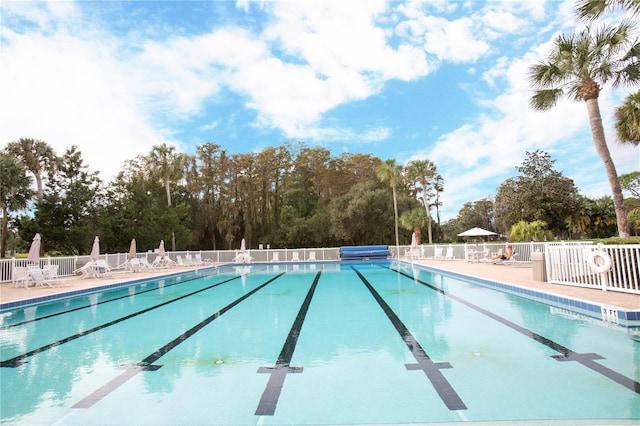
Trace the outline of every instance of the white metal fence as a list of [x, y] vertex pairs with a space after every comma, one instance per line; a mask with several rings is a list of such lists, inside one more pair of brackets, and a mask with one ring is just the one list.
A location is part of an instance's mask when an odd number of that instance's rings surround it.
[[[530, 264], [532, 253], [544, 253], [547, 281], [552, 283], [610, 290], [636, 294], [640, 294], [640, 245], [617, 245], [595, 246], [591, 242], [569, 243], [511, 243], [516, 254], [515, 263]], [[424, 245], [412, 249], [409, 245], [389, 247], [393, 258], [406, 258], [411, 254], [412, 258], [452, 260], [469, 260], [469, 252], [487, 252], [490, 256], [505, 251], [507, 243]], [[248, 251], [253, 262], [339, 261], [339, 248], [304, 248], [302, 249], [261, 249]], [[73, 276], [77, 270], [89, 261], [89, 256], [72, 256], [70, 257], [45, 257], [40, 259], [40, 265], [58, 265], [58, 275], [63, 276]], [[216, 251], [180, 251], [167, 253], [171, 259], [177, 260], [177, 256], [193, 255], [198, 254], [202, 260], [220, 264], [234, 262], [239, 253], [235, 250]], [[601, 249], [611, 257], [611, 269], [605, 273], [597, 273], [588, 263], [595, 249]], [[14, 266], [26, 266], [26, 259], [0, 259], [0, 282], [11, 282]], [[115, 254], [104, 254], [100, 256], [112, 268], [118, 268], [128, 260], [128, 252]], [[138, 258], [145, 258], [152, 263], [157, 254], [153, 252], [138, 253]]]
[[[547, 281], [552, 283], [570, 285], [591, 288], [597, 288], [635, 294], [640, 294], [640, 245], [590, 245], [550, 244], [546, 247], [545, 256], [545, 263], [547, 274]], [[611, 259], [611, 268], [602, 272], [598, 272], [598, 266], [594, 267], [594, 256], [601, 257], [603, 253]]]

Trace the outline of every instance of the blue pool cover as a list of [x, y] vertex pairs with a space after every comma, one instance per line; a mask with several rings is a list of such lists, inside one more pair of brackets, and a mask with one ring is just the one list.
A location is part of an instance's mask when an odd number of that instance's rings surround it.
[[391, 255], [387, 245], [371, 245], [369, 246], [340, 246], [340, 258], [344, 260], [359, 259], [386, 259]]

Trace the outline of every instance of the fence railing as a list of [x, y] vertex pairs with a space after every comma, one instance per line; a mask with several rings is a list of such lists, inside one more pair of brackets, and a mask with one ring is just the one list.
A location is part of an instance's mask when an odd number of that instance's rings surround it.
[[[529, 264], [533, 253], [544, 253], [547, 281], [556, 284], [571, 285], [592, 288], [598, 288], [636, 294], [640, 294], [640, 245], [618, 245], [596, 246], [589, 242], [567, 243], [510, 243], [517, 254], [516, 263]], [[506, 243], [480, 243], [470, 244], [423, 245], [416, 248], [406, 245], [389, 247], [393, 258], [401, 258], [436, 259], [449, 260], [469, 260], [469, 252], [486, 251], [491, 256], [505, 251]], [[302, 248], [300, 249], [261, 249], [248, 251], [253, 262], [339, 261], [339, 248]], [[58, 265], [58, 275], [63, 277], [76, 275], [76, 271], [90, 260], [88, 256], [72, 256], [68, 257], [45, 257], [40, 259], [40, 266], [50, 265]], [[171, 259], [176, 260], [178, 256], [182, 256], [199, 254], [202, 260], [218, 264], [233, 263], [240, 252], [236, 250], [212, 250], [210, 251], [179, 251], [166, 253]], [[589, 266], [589, 258], [596, 249], [604, 250], [612, 259], [612, 268], [605, 273], [599, 273]], [[11, 282], [14, 266], [26, 266], [26, 259], [0, 259], [0, 282]], [[103, 254], [99, 257], [106, 261], [111, 268], [117, 268], [125, 264], [128, 259], [128, 252], [127, 253]], [[138, 258], [145, 258], [151, 263], [158, 254], [154, 252], [137, 253]]]
[[[597, 288], [635, 294], [640, 294], [640, 245], [598, 245], [582, 246], [563, 244], [549, 244], [546, 249], [545, 256], [545, 265], [547, 273], [547, 281], [556, 284], [560, 284], [591, 288]], [[603, 252], [611, 258], [611, 268], [602, 272], [593, 267], [593, 256], [600, 256], [599, 252]]]

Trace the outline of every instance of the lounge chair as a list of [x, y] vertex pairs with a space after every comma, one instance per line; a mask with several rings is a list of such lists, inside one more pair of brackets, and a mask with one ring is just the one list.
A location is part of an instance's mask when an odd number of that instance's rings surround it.
[[140, 269], [151, 270], [155, 269], [155, 267], [150, 263], [146, 257], [145, 258], [139, 259], [140, 265]]
[[176, 255], [176, 261], [178, 266], [183, 267], [190, 266], [183, 260], [181, 255]]
[[447, 247], [447, 250], [445, 256], [445, 260], [454, 260], [453, 245], [452, 247], [451, 245]]
[[81, 278], [91, 278], [96, 277], [96, 264], [94, 261], [90, 261], [86, 263], [86, 264], [79, 268], [74, 271], [75, 274], [81, 274]]
[[101, 259], [98, 259], [95, 263], [95, 273], [96, 277], [102, 277], [111, 276], [111, 269], [110, 267], [105, 260]]
[[292, 257], [291, 261], [294, 262], [298, 262], [300, 261], [299, 257], [299, 253], [297, 251], [293, 251], [295, 252], [292, 252]]
[[513, 252], [511, 256], [507, 259], [494, 259], [493, 262], [494, 264], [503, 265], [513, 265], [517, 262], [516, 258], [518, 254], [517, 252]]
[[236, 255], [234, 259], [234, 262], [239, 263], [249, 263], [254, 259], [250, 256], [250, 252], [248, 250], [246, 251], [236, 251]]
[[12, 272], [12, 281], [16, 289], [21, 285], [27, 288], [31, 279], [27, 267], [20, 267], [14, 266]]
[[214, 262], [210, 259], [202, 259], [202, 257], [201, 253], [197, 253], [194, 255], [195, 261], [196, 261], [198, 265], [213, 264]]
[[433, 259], [436, 260], [441, 260], [444, 258], [443, 255], [443, 248], [441, 247], [435, 247], [434, 250], [434, 255]]
[[280, 252], [274, 252], [272, 255], [271, 263], [272, 262], [280, 262], [279, 253]]
[[186, 254], [185, 257], [185, 262], [186, 266], [196, 266], [197, 264], [190, 254]]
[[56, 287], [56, 284], [65, 282], [65, 280], [46, 278], [44, 274], [42, 269], [38, 266], [28, 266], [28, 272], [30, 277], [34, 282], [36, 287], [42, 287], [47, 286], [52, 287]]
[[316, 261], [316, 253], [315, 251], [311, 251], [310, 253], [309, 251], [309, 256], [308, 261]]

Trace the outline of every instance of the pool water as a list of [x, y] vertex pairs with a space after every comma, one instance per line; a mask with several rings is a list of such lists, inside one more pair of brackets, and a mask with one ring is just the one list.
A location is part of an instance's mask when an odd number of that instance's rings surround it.
[[550, 421], [593, 424], [628, 423], [640, 420], [640, 342], [627, 329], [558, 310], [544, 304], [479, 286], [422, 268], [384, 261], [299, 264], [260, 264], [204, 270], [0, 313], [1, 373], [1, 424], [356, 424], [391, 423], [522, 422]]

